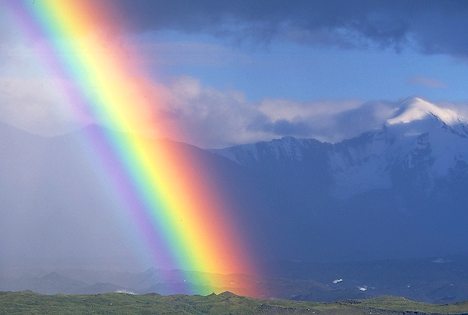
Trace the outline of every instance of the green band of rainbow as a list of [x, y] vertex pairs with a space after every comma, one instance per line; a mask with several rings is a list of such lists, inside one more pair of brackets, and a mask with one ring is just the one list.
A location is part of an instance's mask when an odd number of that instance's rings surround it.
[[[168, 253], [155, 252], [155, 259], [166, 257], [178, 269], [197, 272], [186, 273], [185, 277], [198, 276], [187, 279], [193, 286], [192, 293], [202, 293], [230, 288], [221, 277], [212, 275], [239, 273], [256, 274], [239, 232], [232, 224], [230, 210], [200, 165], [177, 144], [142, 136], [145, 132], [160, 135], [179, 135], [181, 129], [168, 123], [160, 111], [163, 104], [160, 91], [154, 85], [149, 75], [138, 62], [145, 59], [131, 46], [122, 44], [120, 35], [126, 31], [117, 22], [112, 1], [70, 0], [37, 0], [33, 1], [12, 1], [11, 6], [21, 13], [23, 24], [36, 39], [44, 42], [39, 55], [48, 65], [54, 73], [64, 78], [63, 88], [76, 112], [107, 126], [106, 131], [89, 135], [103, 161], [115, 166], [107, 168], [118, 180], [119, 191], [130, 201], [130, 209], [143, 229], [155, 235], [149, 238], [165, 245], [148, 244]], [[241, 294], [260, 295], [257, 286], [250, 282]]]

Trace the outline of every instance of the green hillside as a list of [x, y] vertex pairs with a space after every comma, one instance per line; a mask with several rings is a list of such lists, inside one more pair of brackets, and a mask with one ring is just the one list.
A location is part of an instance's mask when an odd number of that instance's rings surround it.
[[30, 292], [2, 292], [0, 296], [0, 314], [244, 314], [380, 314], [415, 313], [434, 313], [453, 314], [468, 313], [468, 303], [464, 303], [448, 305], [433, 305], [420, 303], [402, 298], [384, 297], [360, 301], [356, 300], [336, 303], [320, 303], [279, 300], [259, 300], [238, 296], [228, 292], [217, 295], [197, 296], [176, 295], [170, 296], [152, 295], [135, 295], [116, 293], [93, 295], [41, 295]]

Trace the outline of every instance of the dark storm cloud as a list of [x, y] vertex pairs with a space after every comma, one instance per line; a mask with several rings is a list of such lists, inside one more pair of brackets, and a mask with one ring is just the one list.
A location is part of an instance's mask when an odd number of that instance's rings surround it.
[[187, 32], [201, 32], [267, 42], [276, 38], [283, 38], [309, 44], [319, 44], [346, 47], [366, 47], [370, 45], [381, 47], [390, 47], [398, 50], [408, 46], [413, 46], [423, 53], [432, 54], [439, 53], [463, 56], [468, 54], [468, 37], [466, 33], [468, 26], [468, 1], [425, 1], [421, 0], [407, 1], [339, 1], [335, 0], [317, 1], [239, 0], [235, 1], [209, 0], [199, 1], [177, 0], [120, 0], [125, 17], [138, 31], [153, 30], [175, 30]]

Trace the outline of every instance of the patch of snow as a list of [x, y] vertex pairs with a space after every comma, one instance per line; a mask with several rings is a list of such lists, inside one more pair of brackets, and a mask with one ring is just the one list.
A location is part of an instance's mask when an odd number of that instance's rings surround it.
[[404, 124], [413, 122], [418, 120], [422, 120], [428, 117], [434, 116], [438, 118], [443, 122], [448, 125], [456, 124], [461, 122], [461, 116], [453, 110], [446, 108], [441, 108], [420, 98], [412, 98], [402, 102], [399, 110], [397, 112], [396, 116], [387, 120], [387, 125]]
[[115, 293], [124, 294], [132, 295], [136, 295], [136, 293], [131, 291], [125, 290], [118, 290], [116, 291], [115, 292]]

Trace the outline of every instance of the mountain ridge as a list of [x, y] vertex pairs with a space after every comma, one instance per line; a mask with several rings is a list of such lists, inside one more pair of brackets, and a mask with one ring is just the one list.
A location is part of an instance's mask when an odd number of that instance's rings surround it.
[[[217, 150], [206, 150], [182, 143], [173, 142], [179, 153], [193, 160], [206, 179], [219, 189], [217, 193], [235, 215], [237, 225], [248, 243], [249, 251], [268, 261], [359, 261], [429, 257], [442, 257], [466, 253], [468, 209], [468, 164], [467, 139], [462, 131], [465, 125], [448, 125], [428, 114], [424, 119], [410, 123], [389, 125], [337, 143], [328, 143], [312, 139], [297, 139], [292, 137]], [[144, 245], [130, 240], [140, 232], [123, 204], [118, 202], [109, 187], [109, 181], [89, 149], [82, 146], [86, 131], [60, 137], [36, 140], [34, 136], [12, 129], [8, 134], [0, 134], [0, 144], [6, 148], [0, 162], [0, 207], [0, 251], [5, 258], [0, 261], [0, 268], [38, 266], [78, 267], [137, 269], [140, 264], [147, 268]], [[167, 270], [172, 266], [157, 266]]]
[[[401, 109], [397, 110], [393, 117], [386, 120], [381, 129], [368, 131], [358, 136], [335, 143], [324, 142], [313, 139], [298, 139], [289, 137], [256, 143], [229, 147], [212, 151], [237, 163], [247, 166], [273, 159], [301, 161], [310, 149], [322, 152], [328, 161], [322, 167], [329, 167], [334, 174], [335, 180], [340, 186], [345, 181], [350, 181], [349, 186], [355, 186], [356, 182], [368, 185], [366, 189], [377, 188], [389, 188], [391, 174], [387, 173], [393, 168], [406, 168], [413, 169], [418, 165], [417, 158], [426, 158], [431, 166], [431, 176], [438, 177], [446, 175], [454, 165], [455, 161], [468, 163], [467, 134], [468, 128], [461, 116], [457, 116], [455, 112], [449, 109], [442, 109], [419, 98], [412, 98], [402, 102]], [[388, 177], [379, 183], [375, 176], [380, 177]], [[349, 187], [344, 187], [340, 189], [350, 192]], [[360, 172], [356, 171], [356, 167], [361, 167]], [[364, 188], [355, 192], [363, 192]], [[362, 178], [356, 178], [360, 173]]]

